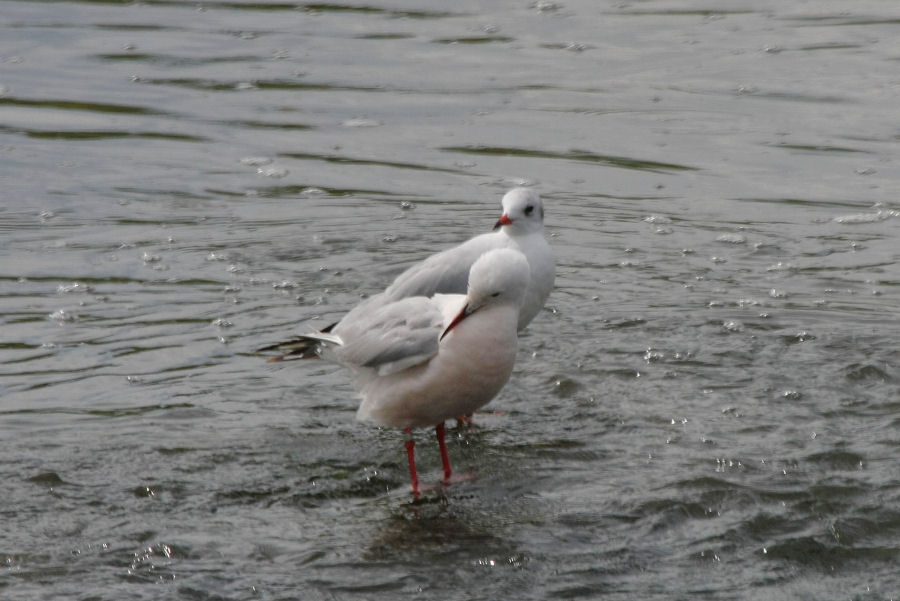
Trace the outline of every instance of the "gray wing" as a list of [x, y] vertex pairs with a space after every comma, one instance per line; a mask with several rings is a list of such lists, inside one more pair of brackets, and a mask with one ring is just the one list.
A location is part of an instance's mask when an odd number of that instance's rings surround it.
[[460, 245], [431, 256], [422, 262], [414, 265], [399, 275], [383, 294], [391, 300], [415, 296], [423, 296], [430, 297], [437, 293], [448, 294], [466, 294], [469, 271], [473, 263], [484, 253], [495, 248], [499, 248], [507, 245], [508, 237], [497, 233], [489, 233], [475, 237]]
[[368, 311], [359, 311], [354, 315], [349, 314], [334, 330], [344, 344], [335, 351], [337, 359], [351, 367], [376, 369], [382, 376], [426, 362], [437, 354], [443, 323], [443, 316], [439, 306], [427, 298], [414, 297], [384, 304], [368, 303]]

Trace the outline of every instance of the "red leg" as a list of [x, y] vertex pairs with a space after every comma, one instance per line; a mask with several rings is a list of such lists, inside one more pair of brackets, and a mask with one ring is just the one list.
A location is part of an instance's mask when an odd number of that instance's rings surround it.
[[443, 421], [435, 427], [436, 433], [440, 450], [441, 458], [443, 466], [443, 480], [446, 484], [448, 482], [452, 474], [449, 458], [445, 440], [445, 425]]
[[[419, 492], [417, 475], [414, 456], [414, 449], [415, 443], [413, 439], [409, 438], [405, 442], [408, 457], [410, 472], [412, 491], [415, 496], [418, 496]], [[411, 428], [406, 428], [407, 435], [411, 435]]]

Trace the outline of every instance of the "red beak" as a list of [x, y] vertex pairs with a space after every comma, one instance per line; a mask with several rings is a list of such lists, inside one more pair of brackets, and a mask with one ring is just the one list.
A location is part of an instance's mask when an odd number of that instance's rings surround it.
[[439, 340], [443, 340], [444, 337], [457, 325], [466, 317], [470, 314], [468, 304], [466, 304], [460, 312], [450, 323], [441, 335]]
[[511, 225], [513, 222], [507, 214], [503, 214], [499, 220], [496, 223], [493, 228], [495, 230], [499, 228], [504, 225]]

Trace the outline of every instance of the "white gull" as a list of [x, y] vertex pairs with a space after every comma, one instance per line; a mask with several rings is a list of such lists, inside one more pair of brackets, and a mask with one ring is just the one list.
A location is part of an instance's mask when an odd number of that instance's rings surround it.
[[[490, 401], [508, 381], [515, 361], [520, 310], [531, 279], [529, 265], [524, 255], [513, 249], [493, 249], [476, 259], [469, 273], [467, 294], [437, 294], [431, 297], [413, 296], [369, 306], [369, 311], [358, 311], [353, 320], [343, 320], [330, 329], [300, 337], [314, 344], [319, 355], [347, 367], [353, 372], [356, 386], [363, 399], [357, 413], [358, 419], [409, 431], [414, 427], [435, 427], [441, 453], [444, 481], [448, 481], [452, 473], [445, 442], [445, 420], [472, 412]], [[413, 493], [417, 495], [419, 489], [414, 457], [414, 443], [411, 439], [406, 442]]]
[[373, 303], [413, 296], [431, 296], [437, 293], [465, 293], [469, 270], [475, 261], [487, 251], [498, 248], [512, 248], [524, 254], [530, 267], [530, 279], [518, 324], [518, 330], [524, 329], [541, 310], [553, 287], [555, 276], [555, 263], [552, 251], [544, 236], [544, 208], [540, 196], [532, 189], [518, 187], [506, 192], [501, 201], [502, 213], [495, 225], [493, 232], [476, 236], [457, 246], [431, 256], [400, 274], [382, 295], [372, 297]]

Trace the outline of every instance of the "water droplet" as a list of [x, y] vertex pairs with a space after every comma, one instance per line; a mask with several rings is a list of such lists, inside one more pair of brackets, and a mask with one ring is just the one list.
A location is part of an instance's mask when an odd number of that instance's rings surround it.
[[92, 291], [90, 287], [84, 284], [78, 282], [74, 282], [74, 283], [66, 285], [60, 284], [57, 289], [57, 292], [61, 294], [72, 293], [86, 293]]
[[273, 159], [266, 157], [245, 157], [239, 160], [242, 164], [250, 166], [262, 166], [270, 164], [273, 162]]
[[548, 13], [557, 11], [563, 6], [559, 3], [555, 2], [551, 0], [537, 0], [532, 6], [539, 12], [544, 13]]
[[774, 288], [769, 291], [769, 296], [773, 298], [786, 298], [788, 295], [786, 291]]
[[291, 289], [295, 288], [299, 285], [295, 282], [287, 280], [283, 280], [283, 281], [271, 284], [274, 289]]
[[664, 353], [658, 351], [654, 351], [652, 348], [647, 350], [644, 354], [644, 360], [648, 363], [658, 362], [664, 358]]
[[223, 318], [218, 318], [212, 321], [212, 325], [221, 328], [233, 327], [233, 323]]
[[779, 262], [775, 264], [768, 267], [766, 271], [785, 271], [792, 270], [796, 267], [791, 263], [787, 263]]
[[382, 122], [374, 119], [366, 118], [354, 118], [343, 121], [342, 124], [344, 127], [359, 128], [364, 128], [377, 127], [382, 125]]
[[744, 325], [740, 321], [736, 320], [728, 320], [723, 323], [723, 328], [727, 331], [736, 333], [744, 331]]
[[721, 242], [732, 244], [742, 244], [746, 243], [746, 239], [743, 235], [732, 233], [728, 233], [720, 235], [716, 239], [716, 241]]
[[142, 259], [145, 264], [156, 263], [160, 261], [161, 257], [158, 255], [153, 254], [145, 251], [142, 255]]
[[51, 320], [59, 322], [71, 322], [76, 320], [77, 316], [70, 312], [63, 309], [58, 309], [60, 310], [55, 311], [48, 316]]
[[271, 178], [278, 179], [286, 177], [289, 173], [288, 169], [282, 167], [272, 166], [266, 166], [257, 168], [257, 174], [262, 176]]

